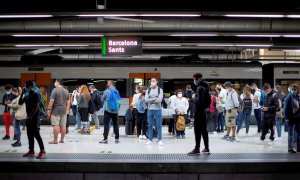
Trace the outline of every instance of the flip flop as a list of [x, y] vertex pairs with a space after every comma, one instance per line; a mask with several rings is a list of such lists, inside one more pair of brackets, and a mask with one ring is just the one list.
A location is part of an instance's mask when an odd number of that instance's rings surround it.
[[50, 144], [58, 144], [58, 142], [52, 141], [50, 142], [48, 143]]

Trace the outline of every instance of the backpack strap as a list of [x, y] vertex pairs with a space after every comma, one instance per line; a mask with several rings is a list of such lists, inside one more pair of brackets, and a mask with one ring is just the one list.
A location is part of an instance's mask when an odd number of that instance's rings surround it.
[[[158, 90], [158, 96], [159, 96], [161, 88], [157, 86]], [[150, 94], [151, 88], [149, 88], [148, 91], [148, 96]]]

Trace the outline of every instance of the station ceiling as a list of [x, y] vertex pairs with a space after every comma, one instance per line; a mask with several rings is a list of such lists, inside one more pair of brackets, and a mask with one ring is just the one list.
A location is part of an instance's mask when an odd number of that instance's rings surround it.
[[[229, 0], [225, 1], [215, 0], [189, 0], [181, 1], [173, 0], [153, 1], [117, 0], [87, 0], [83, 1], [61, 0], [45, 0], [41, 1], [31, 0], [22, 1], [16, 0], [2, 0], [0, 4], [0, 61], [20, 60], [22, 55], [57, 55], [67, 59], [89, 60], [96, 59], [101, 59], [101, 36], [139, 36], [143, 38], [143, 55], [137, 58], [142, 60], [159, 59], [163, 57], [187, 57], [197, 55], [203, 59], [226, 60], [231, 59], [259, 59], [259, 49], [266, 49], [270, 51], [282, 51], [282, 57], [287, 56], [286, 52], [293, 51], [297, 52], [300, 47], [300, 1], [261, 1], [257, 0], [245, 1]], [[30, 15], [47, 15], [44, 17], [34, 17]], [[127, 59], [134, 59], [137, 57], [130, 57]], [[294, 57], [298, 57], [297, 53]]]

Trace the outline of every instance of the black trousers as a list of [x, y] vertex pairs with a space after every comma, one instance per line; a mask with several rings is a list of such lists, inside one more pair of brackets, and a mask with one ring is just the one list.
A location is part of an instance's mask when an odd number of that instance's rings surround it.
[[26, 122], [27, 133], [29, 145], [29, 150], [34, 150], [34, 138], [36, 139], [39, 145], [41, 151], [44, 150], [44, 146], [43, 141], [40, 134], [40, 126], [39, 117], [34, 117], [30, 120], [27, 119]]
[[148, 129], [147, 116], [147, 112], [143, 113], [141, 113], [137, 112], [137, 135], [139, 138], [139, 135], [145, 135], [145, 137]]
[[88, 108], [79, 108], [79, 111], [78, 109], [81, 119], [82, 122], [88, 122], [89, 120], [89, 115]]
[[194, 120], [195, 118], [194, 124], [194, 128], [195, 140], [196, 144], [195, 149], [200, 149], [201, 137], [203, 137], [205, 148], [209, 149], [209, 142], [207, 128], [206, 115], [207, 117], [205, 110], [199, 110], [195, 112]]
[[112, 113], [105, 111], [104, 112], [104, 130], [103, 137], [104, 135], [104, 140], [107, 140], [109, 131], [109, 127], [110, 119], [112, 119], [114, 132], [115, 136], [115, 139], [119, 139], [119, 135], [118, 118], [118, 114]]
[[[67, 114], [66, 129], [67, 127], [68, 129], [70, 122], [69, 114]], [[74, 117], [75, 117], [75, 116], [74, 115]]]
[[274, 141], [275, 137], [274, 139], [274, 131], [275, 117], [270, 118], [266, 118], [264, 117], [262, 124], [262, 131], [261, 140], [265, 140], [265, 137], [269, 130], [270, 130], [271, 134], [270, 133], [270, 137], [269, 139], [273, 141]]
[[133, 133], [136, 125], [137, 127], [137, 114], [138, 112], [136, 108], [133, 108], [132, 113], [132, 121], [133, 131]]

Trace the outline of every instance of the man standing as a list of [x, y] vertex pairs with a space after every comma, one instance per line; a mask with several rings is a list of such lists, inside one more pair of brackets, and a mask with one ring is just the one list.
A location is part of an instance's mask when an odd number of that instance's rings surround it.
[[98, 143], [107, 144], [108, 144], [108, 137], [110, 120], [112, 119], [114, 132], [115, 136], [115, 142], [116, 144], [120, 143], [119, 138], [118, 116], [118, 113], [120, 108], [120, 104], [121, 98], [118, 91], [115, 87], [115, 84], [113, 80], [109, 80], [107, 83], [107, 87], [108, 87], [104, 92], [102, 98], [102, 102], [104, 103], [103, 107], [104, 115], [104, 134], [103, 132], [104, 139]]
[[[220, 101], [221, 102], [224, 109], [225, 109], [225, 104], [226, 100], [227, 92], [223, 87], [222, 84], [218, 83], [216, 86], [216, 88], [219, 94], [218, 97]], [[224, 132], [224, 125], [225, 121], [224, 116], [224, 112], [219, 112], [218, 119], [218, 125], [217, 132]]]
[[[12, 86], [10, 84], [6, 84], [4, 88], [6, 92], [3, 96], [2, 103], [5, 107], [4, 109], [3, 116], [5, 126], [6, 134], [2, 139], [2, 140], [6, 140], [10, 139], [10, 124], [12, 121], [12, 117], [10, 113], [10, 108], [7, 106], [17, 97], [13, 94], [12, 93]], [[16, 140], [16, 136], [14, 134], [14, 139], [12, 140]]]
[[206, 118], [211, 99], [209, 93], [209, 88], [208, 84], [204, 81], [202, 79], [202, 75], [201, 73], [197, 73], [193, 75], [194, 83], [197, 87], [196, 94], [192, 96], [195, 102], [195, 111], [194, 120], [195, 118], [194, 126], [194, 130], [196, 146], [195, 147], [192, 151], [187, 154], [190, 155], [196, 155], [200, 154], [200, 149], [201, 135], [203, 138], [205, 147], [202, 151], [202, 153], [206, 153], [208, 154], [210, 153], [209, 146], [209, 142], [207, 129], [207, 125]]
[[151, 145], [153, 142], [153, 127], [154, 119], [156, 122], [156, 127], [158, 132], [157, 138], [158, 136], [158, 142], [160, 146], [163, 146], [162, 137], [162, 108], [161, 104], [163, 97], [163, 90], [157, 86], [158, 81], [157, 80], [156, 78], [151, 78], [151, 84], [150, 88], [146, 91], [145, 98], [145, 100], [148, 104], [148, 110], [147, 114], [148, 118], [148, 139], [149, 139], [146, 143], [146, 145]]
[[48, 107], [48, 117], [52, 116], [51, 117], [51, 123], [53, 127], [54, 140], [48, 143], [51, 144], [58, 144], [58, 133], [61, 132], [61, 138], [60, 143], [64, 143], [64, 139], [66, 131], [66, 122], [67, 120], [66, 109], [68, 109], [70, 104], [69, 99], [69, 92], [64, 88], [63, 87], [63, 81], [60, 79], [56, 79], [55, 83], [54, 84], [55, 88], [53, 89], [50, 97], [50, 101]]
[[[21, 105], [25, 102], [27, 115], [26, 124], [27, 133], [29, 144], [29, 151], [25, 154], [23, 154], [23, 157], [32, 157], [35, 155], [34, 148], [34, 138], [36, 139], [38, 143], [40, 148], [40, 153], [35, 157], [38, 159], [42, 159], [46, 157], [46, 152], [44, 146], [43, 141], [40, 135], [40, 121], [39, 117], [40, 115], [39, 108], [41, 99], [40, 95], [36, 92], [33, 90], [34, 85], [33, 81], [26, 81], [26, 89], [24, 88], [20, 97], [19, 102], [18, 104]], [[26, 94], [26, 96], [22, 95]]]
[[276, 111], [277, 111], [279, 107], [279, 103], [277, 94], [275, 93], [274, 92], [270, 84], [266, 83], [265, 83], [263, 87], [263, 89], [266, 93], [266, 97], [265, 97], [263, 105], [261, 109], [261, 110], [263, 113], [262, 133], [261, 136], [259, 144], [261, 145], [264, 144], [264, 140], [266, 135], [268, 132], [269, 131], [271, 132], [270, 137], [270, 141], [268, 144], [268, 145], [272, 145], [274, 140], [274, 124], [276, 115]]
[[261, 119], [262, 121], [261, 114], [261, 104], [260, 106], [261, 98], [260, 100], [261, 94], [261, 90], [259, 89], [258, 88], [256, 84], [254, 83], [251, 84], [251, 89], [255, 91], [253, 99], [254, 114], [256, 119], [258, 129], [257, 127], [257, 134], [260, 134], [262, 130], [261, 127]]
[[100, 129], [98, 117], [98, 113], [102, 107], [102, 103], [100, 91], [97, 89], [96, 89], [94, 85], [90, 85], [89, 88], [89, 89], [91, 93], [92, 102], [93, 102], [95, 109], [94, 108], [94, 113], [92, 114], [91, 115], [92, 118], [96, 127], [96, 129]]
[[[227, 127], [227, 132], [225, 136], [221, 139], [227, 140], [233, 142], [237, 139], [235, 139], [236, 129], [236, 122], [238, 111], [239, 103], [238, 96], [237, 92], [233, 89], [233, 86], [231, 82], [226, 82], [224, 85], [228, 92], [227, 93], [226, 101], [225, 106], [226, 112], [225, 119]], [[232, 132], [232, 136], [230, 138], [230, 132]]]

